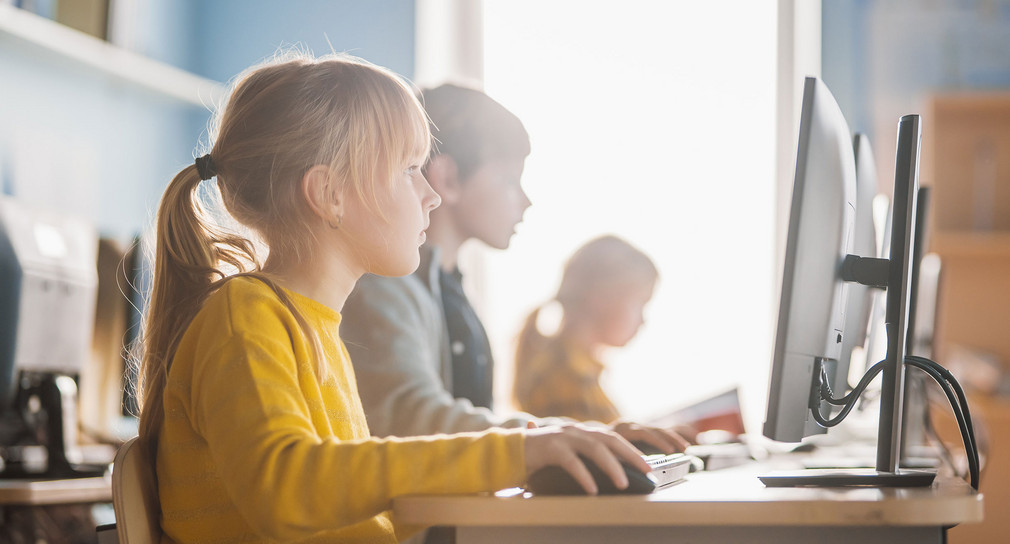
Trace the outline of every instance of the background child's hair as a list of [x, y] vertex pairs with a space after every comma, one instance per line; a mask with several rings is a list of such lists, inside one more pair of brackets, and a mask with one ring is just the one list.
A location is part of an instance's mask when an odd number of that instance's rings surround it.
[[481, 91], [453, 84], [444, 84], [434, 88], [423, 90], [420, 98], [431, 121], [431, 129], [435, 142], [431, 155], [447, 155], [455, 161], [460, 179], [465, 180], [482, 164], [490, 159], [503, 158], [526, 157], [530, 152], [530, 143], [528, 134], [520, 120], [500, 104]]
[[[558, 291], [553, 300], [560, 304], [565, 319], [572, 315], [580, 315], [586, 310], [583, 306], [594, 294], [654, 282], [658, 276], [658, 271], [652, 260], [643, 252], [621, 238], [611, 235], [605, 235], [589, 241], [579, 248], [566, 262]], [[540, 354], [556, 350], [561, 339], [554, 335], [545, 335], [538, 330], [537, 321], [543, 305], [532, 311], [526, 319], [517, 339], [515, 363], [515, 397], [520, 396], [522, 387], [531, 387], [536, 385], [521, 378], [529, 374], [533, 360]]]
[[[311, 212], [302, 195], [301, 180], [307, 170], [316, 165], [328, 165], [343, 189], [351, 189], [379, 214], [374, 183], [393, 183], [394, 175], [414, 158], [428, 155], [431, 140], [428, 121], [412, 89], [392, 72], [352, 57], [340, 55], [314, 58], [303, 53], [287, 52], [239, 76], [227, 104], [212, 127], [211, 158], [218, 182], [203, 184], [196, 165], [187, 166], [170, 182], [162, 199], [157, 218], [153, 283], [142, 336], [140, 437], [153, 459], [157, 437], [163, 421], [163, 393], [173, 356], [185, 330], [209, 295], [234, 275], [254, 275], [272, 287], [318, 347], [318, 339], [283, 291], [260, 271], [261, 265], [251, 240], [223, 227], [214, 217], [230, 215], [266, 242], [269, 260], [304, 260], [315, 236], [309, 220]], [[225, 209], [209, 213], [207, 194], [219, 199]], [[320, 359], [316, 371], [325, 377], [327, 361]]]

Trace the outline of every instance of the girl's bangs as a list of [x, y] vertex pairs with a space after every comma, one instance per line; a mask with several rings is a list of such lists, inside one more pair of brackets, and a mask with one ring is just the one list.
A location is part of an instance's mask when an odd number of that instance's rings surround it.
[[416, 99], [411, 99], [403, 105], [407, 111], [403, 112], [404, 123], [401, 129], [403, 134], [403, 149], [406, 154], [403, 158], [405, 162], [423, 165], [430, 152], [432, 141], [428, 117]]

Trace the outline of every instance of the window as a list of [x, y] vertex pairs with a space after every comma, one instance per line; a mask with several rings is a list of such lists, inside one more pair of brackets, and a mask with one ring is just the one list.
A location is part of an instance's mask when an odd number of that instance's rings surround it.
[[604, 385], [626, 417], [645, 418], [741, 384], [749, 425], [759, 425], [765, 402], [776, 297], [775, 217], [776, 197], [776, 2], [768, 1], [679, 2], [555, 0], [486, 0], [484, 4], [484, 89], [523, 120], [531, 136], [533, 152], [527, 161], [523, 183], [533, 203], [508, 252], [481, 251], [477, 301], [496, 352], [498, 400], [510, 399], [514, 338], [529, 310], [553, 296], [564, 260], [583, 242], [602, 233], [616, 233], [650, 254], [660, 268], [661, 279], [638, 336], [628, 347], [608, 353]]

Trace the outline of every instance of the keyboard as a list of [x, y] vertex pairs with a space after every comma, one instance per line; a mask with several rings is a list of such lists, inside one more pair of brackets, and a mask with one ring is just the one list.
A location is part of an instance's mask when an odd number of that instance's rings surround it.
[[680, 481], [687, 475], [691, 468], [692, 456], [681, 453], [673, 454], [660, 454], [642, 455], [643, 459], [650, 465], [653, 474], [657, 481], [656, 488], [660, 489]]

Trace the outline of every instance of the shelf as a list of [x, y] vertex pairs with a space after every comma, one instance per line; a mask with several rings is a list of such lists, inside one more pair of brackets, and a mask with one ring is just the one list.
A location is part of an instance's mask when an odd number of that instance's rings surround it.
[[11, 43], [56, 55], [75, 62], [96, 72], [172, 99], [197, 106], [206, 107], [218, 103], [225, 93], [224, 86], [219, 83], [123, 49], [107, 42], [26, 11], [8, 5], [0, 4], [0, 49], [5, 43]]
[[978, 257], [1003, 259], [1010, 258], [1010, 232], [953, 231], [939, 232], [933, 235], [932, 250], [944, 257]]

